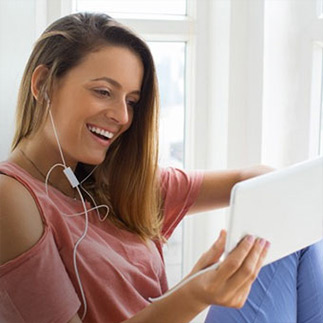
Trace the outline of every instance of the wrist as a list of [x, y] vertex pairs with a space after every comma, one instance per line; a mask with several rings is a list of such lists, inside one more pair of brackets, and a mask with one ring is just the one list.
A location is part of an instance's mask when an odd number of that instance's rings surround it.
[[203, 275], [196, 277], [189, 282], [185, 285], [183, 287], [182, 293], [186, 303], [193, 309], [197, 312], [197, 314], [201, 312], [209, 306], [212, 305], [208, 296], [210, 291], [209, 290], [209, 285], [210, 285], [207, 281], [205, 274], [201, 274]]

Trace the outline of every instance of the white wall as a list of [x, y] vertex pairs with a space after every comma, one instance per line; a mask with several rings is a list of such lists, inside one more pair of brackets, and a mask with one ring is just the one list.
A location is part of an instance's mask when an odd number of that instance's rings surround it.
[[228, 122], [228, 140], [227, 145], [228, 149], [227, 162], [227, 168], [240, 167], [247, 166], [251, 164], [257, 164], [261, 162], [262, 130], [262, 107], [263, 85], [263, 71], [264, 31], [264, 19], [265, 13], [263, 0], [257, 1], [251, 0], [233, 1], [231, 7], [230, 59]]
[[6, 159], [12, 139], [14, 127], [14, 118], [16, 101], [18, 89], [23, 70], [31, 50], [35, 37], [36, 30], [35, 25], [35, 0], [0, 0], [0, 91], [0, 160]]
[[262, 158], [265, 162], [279, 167], [307, 159], [309, 155], [311, 116], [311, 96], [313, 68], [320, 68], [313, 66], [313, 52], [316, 40], [323, 42], [323, 20], [317, 19], [316, 0], [303, 0], [293, 1], [266, 1], [265, 10], [265, 23], [264, 76], [263, 117], [263, 131]]

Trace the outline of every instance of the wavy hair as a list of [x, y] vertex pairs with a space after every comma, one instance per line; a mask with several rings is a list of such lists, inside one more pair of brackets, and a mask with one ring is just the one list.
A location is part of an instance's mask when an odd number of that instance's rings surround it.
[[[158, 90], [155, 68], [152, 56], [146, 43], [133, 32], [107, 15], [96, 13], [76, 13], [59, 19], [48, 27], [36, 42], [23, 74], [18, 96], [15, 133], [11, 149], [15, 149], [23, 137], [28, 137], [39, 129], [48, 115], [44, 95], [51, 92], [54, 80], [61, 78], [71, 69], [80, 64], [87, 54], [98, 50], [104, 46], [119, 46], [126, 47], [140, 57], [144, 67], [144, 74], [141, 89], [141, 97], [137, 105], [130, 128], [109, 147], [104, 162], [98, 166], [84, 185], [91, 193], [98, 204], [107, 204], [110, 208], [109, 219], [117, 226], [137, 234], [143, 239], [160, 239], [162, 218], [160, 208], [161, 202], [158, 178], [158, 123], [159, 113]], [[43, 64], [50, 70], [40, 92], [40, 100], [36, 100], [31, 93], [31, 80], [33, 72], [37, 66]], [[76, 176], [83, 179], [95, 166], [78, 163], [76, 170]]]

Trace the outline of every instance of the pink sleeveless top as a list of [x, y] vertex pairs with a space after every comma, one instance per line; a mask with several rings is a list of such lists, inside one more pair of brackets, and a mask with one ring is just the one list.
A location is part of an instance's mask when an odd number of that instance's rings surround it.
[[[31, 249], [0, 267], [0, 321], [13, 323], [28, 322], [35, 323], [42, 322], [68, 322], [76, 313], [83, 314], [83, 304], [73, 265], [73, 251], [74, 245], [84, 231], [84, 216], [69, 217], [65, 214], [74, 214], [83, 211], [81, 201], [73, 200], [49, 185], [49, 199], [46, 194], [44, 183], [34, 178], [14, 163], [0, 163], [0, 172], [14, 178], [27, 188], [33, 197], [44, 222], [44, 232], [41, 238]], [[77, 260], [78, 268], [88, 306], [85, 322], [120, 322], [132, 316], [149, 304], [148, 298], [162, 295], [168, 289], [161, 244], [152, 242], [147, 246], [134, 234], [117, 228], [107, 221], [99, 222], [95, 211], [89, 214], [89, 225], [87, 234], [78, 247]], [[164, 217], [163, 234], [168, 238], [196, 199], [200, 189], [203, 175], [198, 172], [188, 174], [175, 168], [169, 168], [161, 170], [161, 179], [164, 202]], [[86, 206], [90, 208], [88, 201]]]

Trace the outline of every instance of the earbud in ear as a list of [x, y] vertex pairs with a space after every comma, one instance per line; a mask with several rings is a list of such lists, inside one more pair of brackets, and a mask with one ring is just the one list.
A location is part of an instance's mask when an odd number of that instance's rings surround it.
[[48, 109], [49, 108], [51, 103], [47, 92], [44, 93], [44, 98], [47, 104]]

